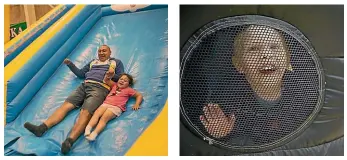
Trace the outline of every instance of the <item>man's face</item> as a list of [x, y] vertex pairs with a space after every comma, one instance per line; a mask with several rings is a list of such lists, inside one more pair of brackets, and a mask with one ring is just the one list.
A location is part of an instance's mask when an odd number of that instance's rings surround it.
[[240, 63], [238, 70], [243, 73], [244, 73], [247, 79], [252, 86], [263, 86], [267, 88], [276, 85], [280, 84], [286, 68], [288, 63], [286, 50], [284, 46], [285, 44], [280, 34], [275, 30], [268, 27], [260, 26], [250, 26], [245, 32], [240, 44], [242, 45], [239, 47], [238, 54], [241, 54], [239, 63]]
[[103, 62], [110, 58], [111, 52], [109, 47], [107, 46], [101, 46], [98, 50], [98, 56], [99, 60]]

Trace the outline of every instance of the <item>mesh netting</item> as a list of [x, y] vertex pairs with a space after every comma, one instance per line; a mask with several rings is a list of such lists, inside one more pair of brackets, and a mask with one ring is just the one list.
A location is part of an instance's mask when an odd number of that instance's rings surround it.
[[281, 21], [271, 19], [259, 17], [237, 19], [229, 18], [215, 21], [200, 29], [186, 44], [182, 50], [183, 58], [181, 65], [181, 89], [180, 93], [181, 111], [185, 119], [193, 130], [212, 143], [235, 149], [254, 149], [273, 147], [296, 137], [312, 120], [320, 108], [322, 101], [323, 80], [318, 59], [313, 49], [303, 36], [298, 36], [298, 30], [293, 31], [293, 27]]

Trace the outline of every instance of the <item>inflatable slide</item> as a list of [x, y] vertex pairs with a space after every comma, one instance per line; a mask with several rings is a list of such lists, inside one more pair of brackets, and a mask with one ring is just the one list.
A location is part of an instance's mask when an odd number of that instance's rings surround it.
[[[28, 121], [37, 124], [41, 123], [59, 107], [67, 97], [83, 80], [76, 77], [62, 61], [68, 57], [77, 67], [81, 68], [91, 60], [97, 58], [97, 50], [100, 45], [105, 44], [111, 47], [111, 57], [119, 59], [123, 62], [126, 73], [131, 74], [135, 80], [133, 87], [144, 95], [140, 110], [136, 111], [131, 110], [131, 106], [135, 103], [134, 99], [130, 99], [127, 105], [127, 111], [120, 117], [109, 122], [104, 130], [95, 141], [89, 142], [82, 136], [76, 141], [68, 155], [75, 156], [88, 156], [135, 155], [167, 155], [167, 122], [168, 70], [168, 12], [167, 5], [132, 5], [128, 8], [120, 5], [60, 5], [59, 7], [67, 8], [54, 21], [43, 24], [45, 18], [36, 24], [30, 27], [20, 37], [9, 42], [8, 48], [22, 48], [16, 53], [11, 53], [13, 59], [8, 59], [5, 65], [5, 108], [4, 155], [9, 156], [29, 155], [48, 156], [62, 155], [59, 148], [78, 117], [79, 109], [75, 110], [69, 113], [63, 121], [52, 128], [41, 137], [36, 137], [24, 128], [23, 124]], [[23, 38], [34, 28], [42, 24], [40, 33], [30, 34], [31, 38]], [[53, 14], [57, 12], [49, 12], [46, 18]]]

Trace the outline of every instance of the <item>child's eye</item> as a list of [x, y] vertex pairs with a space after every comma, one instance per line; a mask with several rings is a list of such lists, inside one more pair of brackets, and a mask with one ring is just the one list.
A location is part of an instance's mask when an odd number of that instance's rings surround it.
[[258, 46], [252, 46], [247, 50], [252, 51], [259, 51], [260, 49], [260, 47]]
[[279, 47], [278, 45], [272, 45], [271, 44], [270, 49], [274, 49], [273, 50], [280, 48]]

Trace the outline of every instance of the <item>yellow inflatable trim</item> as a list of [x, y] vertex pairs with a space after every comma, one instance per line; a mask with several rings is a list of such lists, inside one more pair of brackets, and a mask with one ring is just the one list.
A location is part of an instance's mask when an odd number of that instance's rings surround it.
[[141, 135], [125, 155], [128, 156], [167, 156], [168, 154], [168, 101], [166, 101], [166, 103], [163, 109], [156, 119], [152, 122], [152, 123]]

